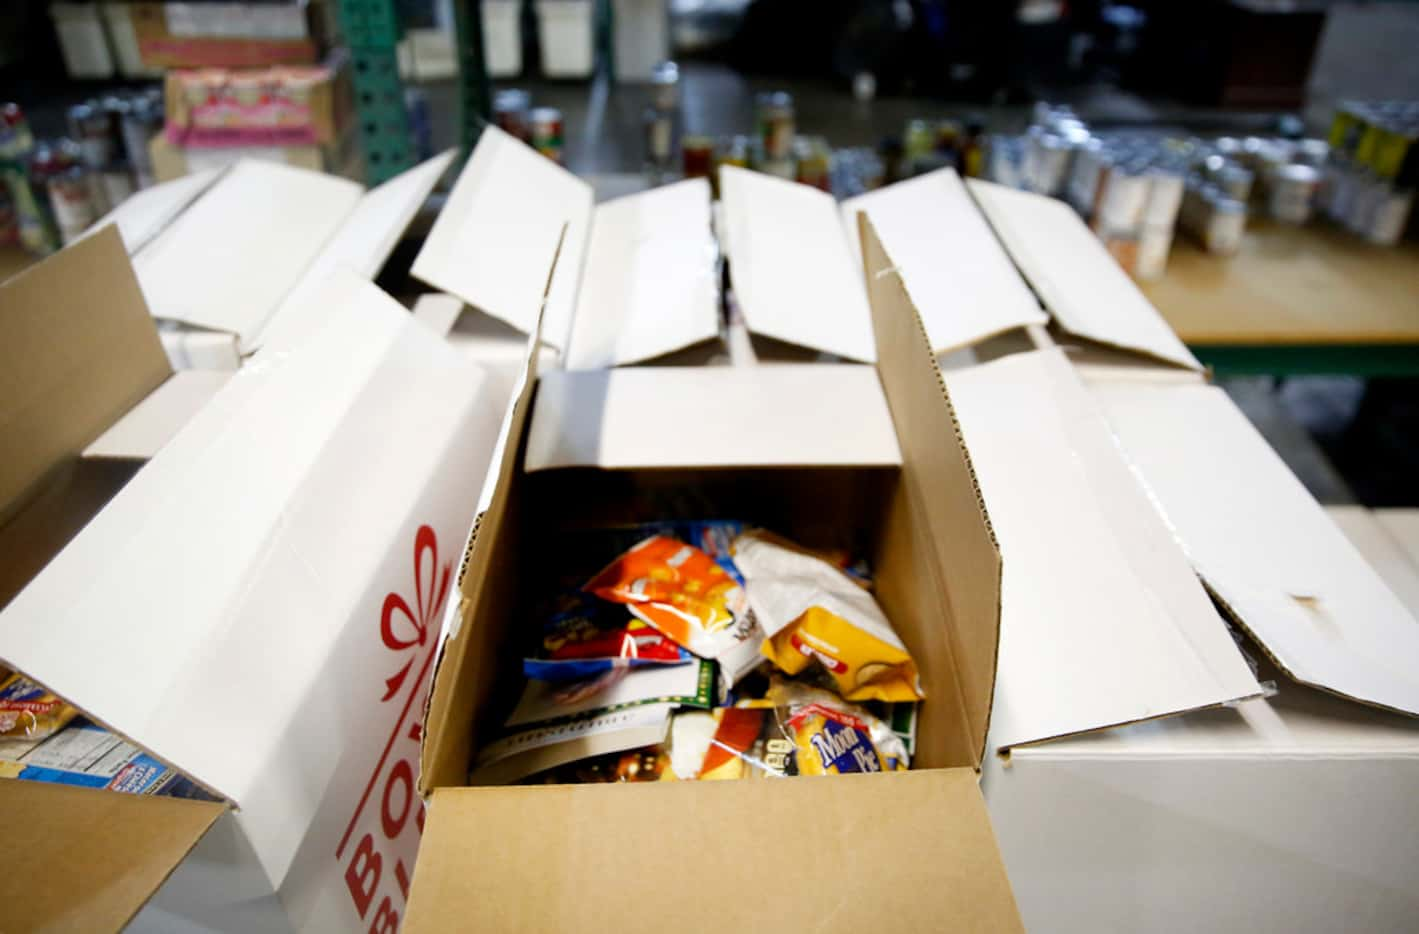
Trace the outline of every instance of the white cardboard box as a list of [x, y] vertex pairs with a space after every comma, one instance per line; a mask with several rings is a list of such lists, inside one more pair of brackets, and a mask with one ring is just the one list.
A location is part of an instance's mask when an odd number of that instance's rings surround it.
[[[542, 340], [561, 352], [567, 369], [592, 369], [649, 360], [718, 336], [717, 252], [710, 228], [710, 190], [706, 180], [689, 180], [594, 205], [593, 187], [494, 126], [484, 130], [411, 270], [416, 277], [528, 335], [541, 320]], [[560, 248], [543, 316], [544, 280]]]
[[[0, 486], [7, 508], [0, 544], [8, 560], [45, 548], [59, 552], [0, 613], [0, 657], [219, 796], [213, 804], [17, 781], [0, 781], [0, 805], [9, 843], [33, 858], [5, 875], [7, 913], [22, 929], [50, 924], [85, 930], [117, 929], [134, 916], [135, 929], [326, 930], [384, 925], [400, 916], [423, 817], [414, 787], [419, 723], [442, 606], [449, 596], [457, 551], [493, 448], [503, 407], [484, 376], [358, 274], [338, 270], [309, 299], [341, 310], [233, 377], [117, 491], [111, 486], [92, 496], [66, 479], [115, 461], [79, 458], [79, 451], [169, 374], [119, 237], [108, 230], [71, 247], [3, 286], [7, 398], [31, 400], [6, 427], [8, 459]], [[67, 545], [45, 538], [62, 516], [72, 534], [90, 513], [97, 513]], [[53, 885], [56, 872], [83, 885]], [[56, 327], [73, 339], [53, 344]]]
[[302, 316], [328, 314], [309, 300], [313, 291], [338, 267], [372, 280], [454, 156], [450, 150], [368, 191], [346, 179], [262, 161], [244, 160], [228, 170], [197, 173], [142, 191], [97, 222], [91, 231], [116, 223], [131, 255], [152, 315], [165, 323], [164, 343], [177, 367], [232, 369], [283, 330], [303, 328]]

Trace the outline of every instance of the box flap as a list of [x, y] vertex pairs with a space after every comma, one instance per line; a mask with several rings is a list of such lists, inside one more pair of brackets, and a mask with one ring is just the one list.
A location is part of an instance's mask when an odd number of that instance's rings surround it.
[[[967, 737], [977, 766], [983, 758], [994, 690], [1001, 607], [1001, 557], [968, 450], [962, 440], [960, 425], [922, 324], [892, 260], [883, 249], [867, 215], [859, 213], [860, 242], [879, 359], [877, 368], [902, 451], [902, 476], [911, 510], [906, 519], [889, 518], [883, 549], [901, 554], [904, 565], [910, 564], [919, 578], [897, 593], [886, 593], [895, 584], [884, 575], [878, 582], [883, 604], [915, 608], [918, 615], [940, 613], [941, 605], [924, 606], [912, 595], [924, 591], [942, 597], [952, 625], [948, 626], [949, 664], [957, 676], [958, 705], [922, 705], [922, 718], [938, 716], [937, 711], [959, 705], [966, 722], [951, 727]], [[922, 579], [933, 579], [934, 588], [920, 588]]]
[[6, 931], [120, 931], [226, 809], [219, 803], [116, 793], [107, 791], [9, 779], [0, 781], [0, 825], [5, 828], [6, 845], [16, 856], [0, 877]]
[[1048, 322], [1048, 318], [996, 238], [954, 169], [943, 169], [844, 201], [839, 208], [854, 259], [861, 256], [856, 214], [868, 213], [887, 251], [898, 264], [901, 277], [923, 321], [933, 350], [943, 354], [1015, 328]]
[[172, 372], [116, 229], [106, 229], [0, 284], [0, 397], [5, 400], [0, 422], [0, 521], [4, 521], [48, 473], [83, 449], [132, 406], [165, 381]]
[[859, 260], [842, 234], [836, 202], [830, 195], [809, 186], [733, 166], [722, 166], [720, 173], [727, 253], [734, 290], [747, 326], [754, 333], [861, 362], [875, 362], [876, 355]]
[[[757, 781], [438, 789], [429, 810], [404, 925], [405, 932], [441, 931], [456, 927], [493, 930], [659, 932], [677, 922], [724, 931], [806, 930], [852, 932], [889, 926], [900, 930], [1022, 930], [974, 773], [962, 768], [892, 774]], [[625, 865], [628, 834], [636, 841], [634, 895], [593, 868]], [[776, 828], [766, 837], [762, 820], [752, 815], [773, 815]], [[529, 866], [545, 884], [528, 887]], [[772, 880], [802, 880], [802, 885], [772, 884]], [[555, 834], [529, 832], [529, 828], [556, 828]]]
[[1220, 387], [1102, 382], [1092, 387], [1123, 447], [1204, 582], [1287, 674], [1298, 681], [1379, 706], [1419, 716], [1419, 675], [1412, 661], [1419, 657], [1419, 624]]
[[1336, 505], [1324, 507], [1327, 514], [1413, 615], [1419, 618], [1419, 533], [1419, 509], [1380, 509], [1373, 511], [1361, 506]]
[[563, 351], [567, 346], [593, 209], [593, 192], [590, 185], [496, 127], [487, 126], [469, 158], [412, 266], [411, 274], [434, 287], [457, 296], [478, 310], [507, 322], [524, 333], [531, 333], [542, 314], [545, 276], [562, 241], [542, 328], [543, 340]]
[[102, 217], [83, 234], [88, 237], [112, 223], [117, 226], [125, 247], [130, 254], [136, 254], [157, 236], [220, 177], [222, 169], [210, 169], [187, 175], [143, 189], [132, 194], [117, 207]]
[[596, 205], [566, 361], [567, 369], [600, 369], [648, 360], [717, 337], [719, 329], [719, 299], [717, 249], [711, 229], [711, 192], [707, 179], [691, 179]]
[[774, 466], [897, 466], [902, 461], [890, 413], [874, 368], [857, 365], [808, 364], [746, 367], [653, 367], [591, 371], [551, 371], [542, 376], [528, 436], [525, 468], [528, 472], [559, 467], [640, 468]]
[[180, 370], [112, 424], [108, 429], [84, 449], [83, 457], [148, 460], [188, 422], [234, 375], [231, 371], [207, 370]]
[[1052, 198], [973, 179], [968, 182], [969, 189], [1018, 267], [1060, 326], [1074, 335], [1150, 356], [1177, 366], [1200, 370], [1201, 365], [1069, 205]]
[[294, 332], [309, 328], [308, 315], [338, 314], [339, 309], [326, 308], [309, 300], [334, 269], [344, 268], [373, 281], [436, 184], [451, 163], [457, 151], [451, 149], [392, 178], [364, 194], [344, 222], [306, 270], [261, 331], [242, 349], [252, 351], [272, 340], [289, 343]]
[[[323, 299], [343, 306], [345, 313], [298, 347], [240, 371], [0, 615], [0, 651], [6, 663], [50, 687], [105, 724], [241, 806], [264, 799], [246, 818], [269, 820], [256, 844], [259, 854], [302, 831], [289, 809], [328, 780], [341, 734], [325, 717], [348, 717], [349, 692], [370, 687], [325, 673], [367, 584], [362, 576], [389, 559], [394, 534], [405, 535], [409, 507], [453, 445], [493, 449], [499, 412], [481, 394], [483, 374], [415, 322], [393, 299], [351, 273], [335, 274]], [[144, 690], [134, 690], [134, 672], [142, 672]]]
[[244, 160], [233, 167], [137, 255], [135, 267], [152, 315], [237, 335], [242, 352], [250, 352], [250, 342], [353, 211], [362, 194], [361, 186], [342, 178], [268, 162]]
[[1219, 704], [1262, 693], [1254, 677], [1189, 564], [1120, 454], [1105, 419], [1059, 350], [1017, 354], [945, 375], [1003, 555], [1002, 618], [992, 743], [1000, 748]]

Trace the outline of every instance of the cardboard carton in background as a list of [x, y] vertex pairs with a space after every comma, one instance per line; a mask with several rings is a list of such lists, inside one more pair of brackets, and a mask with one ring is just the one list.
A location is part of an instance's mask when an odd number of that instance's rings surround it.
[[[378, 925], [400, 913], [417, 846], [421, 807], [415, 789], [419, 718], [431, 669], [441, 609], [452, 593], [455, 556], [493, 447], [504, 403], [483, 376], [358, 274], [336, 270], [309, 297], [320, 312], [272, 344], [265, 362], [232, 378], [119, 489], [76, 499], [65, 477], [88, 462], [79, 452], [170, 374], [118, 234], [105, 229], [3, 285], [7, 397], [32, 400], [7, 427], [7, 450], [24, 452], [3, 473], [8, 518], [0, 532], [6, 554], [63, 547], [0, 614], [4, 663], [55, 690], [96, 720], [197, 781], [222, 800], [197, 802], [14, 781], [0, 782], [0, 806], [9, 839], [38, 857], [4, 876], [7, 919], [26, 929], [55, 923], [82, 930], [116, 930], [137, 913], [134, 929], [329, 930]], [[74, 516], [69, 543], [27, 538], [36, 514]], [[55, 871], [90, 881], [84, 888], [54, 885]], [[79, 531], [85, 507], [97, 514]]]

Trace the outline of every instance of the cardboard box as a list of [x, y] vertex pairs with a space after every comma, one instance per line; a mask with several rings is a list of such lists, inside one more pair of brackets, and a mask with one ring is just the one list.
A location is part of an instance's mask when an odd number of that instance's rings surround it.
[[528, 335], [540, 319], [547, 259], [560, 239], [562, 247], [541, 324], [543, 340], [561, 353], [567, 368], [590, 369], [651, 360], [714, 338], [719, 334], [717, 252], [710, 230], [710, 189], [706, 180], [689, 180], [595, 205], [592, 186], [495, 127], [487, 127], [466, 164], [411, 269], [413, 276]]
[[[1011, 258], [1053, 318], [1049, 331], [1036, 327], [951, 355], [945, 375], [1000, 543], [1005, 570], [996, 700], [983, 785], [1023, 916], [1031, 928], [1128, 930], [1401, 928], [1414, 913], [1416, 822], [1407, 801], [1419, 761], [1416, 678], [1394, 659], [1415, 657], [1419, 627], [1386, 581], [1368, 565], [1219, 388], [1212, 387], [1167, 327], [1078, 221], [1049, 199], [969, 184]], [[1255, 676], [1225, 651], [1217, 616], [1181, 589], [1175, 557], [1157, 535], [1161, 522], [1229, 621], [1249, 636], [1238, 643], [1256, 662]], [[1109, 595], [1086, 612], [1089, 591]]]
[[214, 3], [142, 2], [130, 4], [130, 17], [143, 64], [151, 68], [235, 67], [312, 64], [319, 62], [326, 37], [325, 21], [320, 3], [301, 0], [291, 3]]
[[13, 417], [6, 422], [0, 541], [8, 605], [0, 615], [4, 664], [55, 690], [95, 720], [211, 791], [219, 801], [200, 802], [0, 780], [0, 810], [8, 843], [28, 855], [3, 875], [7, 928], [117, 930], [135, 917], [139, 929], [336, 930], [381, 923], [400, 914], [423, 817], [414, 788], [419, 723], [442, 607], [450, 595], [456, 550], [491, 455], [503, 406], [481, 373], [423, 329], [394, 301], [352, 272], [335, 272], [309, 299], [321, 308], [340, 307], [340, 317], [316, 316], [309, 332], [269, 343], [261, 364], [228, 381], [142, 466], [132, 458], [138, 437], [96, 459], [79, 453], [171, 375], [118, 233], [104, 229], [1, 286], [3, 378]]
[[[445, 627], [424, 733], [419, 787], [431, 802], [405, 924], [410, 932], [461, 926], [536, 929], [659, 930], [678, 919], [710, 919], [723, 929], [816, 926], [841, 931], [879, 923], [885, 910], [903, 927], [1019, 928], [975, 785], [990, 712], [998, 625], [1000, 557], [929, 348], [900, 280], [887, 275], [868, 278], [880, 367], [645, 368], [549, 373], [537, 382], [535, 363], [504, 425], [497, 474], [485, 488]], [[918, 663], [929, 696], [920, 709], [915, 771], [901, 774], [783, 781], [551, 787], [466, 787], [471, 756], [496, 724], [497, 684], [505, 679], [519, 562], [534, 559], [537, 540], [563, 521], [647, 518], [636, 499], [691, 485], [715, 515], [746, 515], [810, 545], [850, 534], [869, 544], [879, 600]], [[666, 421], [659, 444], [651, 447], [623, 426], [642, 422], [643, 404], [701, 407], [708, 387], [727, 398], [758, 398], [759, 405], [731, 410], [738, 418]], [[638, 892], [634, 906], [589, 868], [620, 863], [628, 827], [637, 827]], [[812, 885], [780, 885], [764, 897], [724, 898], [725, 891], [752, 892], [787, 874]], [[821, 407], [824, 386], [848, 382], [837, 410]], [[891, 264], [868, 232], [868, 268], [881, 271]], [[774, 846], [762, 846], [764, 814], [774, 814]], [[528, 872], [562, 881], [527, 890]], [[853, 438], [832, 429], [844, 421], [856, 426]], [[571, 836], [548, 837], [532, 828], [558, 828]], [[693, 850], [695, 867], [688, 872], [680, 854]]]
[[352, 122], [353, 98], [348, 54], [341, 51], [322, 64], [313, 66], [284, 66], [261, 69], [173, 69], [164, 78], [165, 125], [164, 132], [170, 144], [181, 147], [282, 146], [326, 146], [338, 143]]
[[258, 161], [244, 161], [227, 170], [181, 179], [140, 192], [94, 225], [95, 230], [116, 223], [130, 252], [149, 308], [156, 319], [179, 324], [177, 362], [194, 348], [192, 330], [204, 332], [202, 348], [207, 355], [221, 354], [230, 369], [275, 337], [304, 328], [308, 317], [332, 314], [331, 308], [317, 308], [308, 298], [335, 269], [346, 269], [372, 281], [453, 157], [450, 150], [368, 191], [347, 180]]

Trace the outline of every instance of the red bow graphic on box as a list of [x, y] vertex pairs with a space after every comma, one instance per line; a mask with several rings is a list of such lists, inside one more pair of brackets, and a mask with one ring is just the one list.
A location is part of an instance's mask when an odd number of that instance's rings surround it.
[[451, 561], [439, 569], [436, 536], [431, 527], [423, 524], [417, 531], [414, 548], [414, 584], [415, 606], [411, 608], [405, 598], [395, 591], [386, 596], [382, 610], [380, 630], [383, 643], [393, 651], [406, 654], [407, 658], [402, 667], [386, 681], [387, 690], [381, 699], [384, 703], [396, 696], [403, 685], [418, 654], [418, 648], [425, 645], [432, 625], [441, 612], [448, 593], [451, 574]]

